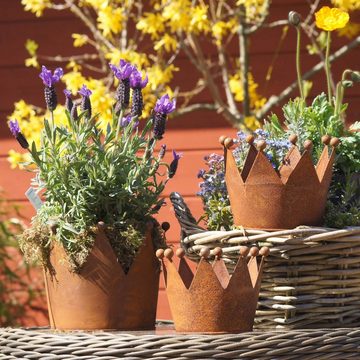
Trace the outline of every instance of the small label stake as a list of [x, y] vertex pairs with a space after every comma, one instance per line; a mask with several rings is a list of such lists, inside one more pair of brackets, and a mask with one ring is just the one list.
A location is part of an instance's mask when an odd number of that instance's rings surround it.
[[33, 206], [37, 211], [40, 209], [42, 205], [42, 201], [37, 193], [33, 187], [30, 187], [25, 193], [25, 195]]

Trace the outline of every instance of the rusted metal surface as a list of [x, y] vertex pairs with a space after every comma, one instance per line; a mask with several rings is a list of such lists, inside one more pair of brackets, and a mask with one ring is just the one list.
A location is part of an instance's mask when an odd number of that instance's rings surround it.
[[102, 329], [125, 330], [143, 330], [154, 329], [155, 323], [160, 268], [154, 252], [151, 236], [151, 230], [149, 226], [144, 242], [132, 264], [129, 272], [125, 274], [114, 253], [107, 238], [100, 225], [99, 230], [92, 250], [79, 275], [69, 271], [67, 263], [65, 252], [62, 247], [55, 245], [51, 254], [51, 261], [57, 274], [53, 277], [48, 273], [45, 274], [50, 322], [51, 328], [65, 330], [74, 330], [78, 329], [85, 330]]
[[[157, 256], [162, 262], [166, 290], [176, 331], [186, 333], [194, 332], [199, 333], [238, 333], [252, 330], [260, 287], [264, 261], [263, 257], [258, 267], [256, 257], [259, 253], [257, 248], [251, 248], [250, 253], [250, 260], [247, 261], [247, 251], [241, 253], [236, 267], [232, 276], [230, 276], [221, 257], [221, 249], [218, 247], [215, 260], [212, 265], [207, 259], [211, 250], [203, 248], [201, 253], [202, 257], [195, 274], [193, 275], [184, 257], [185, 252], [181, 250], [176, 253], [179, 258], [178, 268], [173, 261], [173, 250], [157, 250]], [[268, 249], [264, 247], [260, 253], [262, 257], [268, 256]]]
[[225, 178], [235, 225], [251, 228], [257, 228], [271, 230], [294, 228], [301, 225], [317, 226], [322, 225], [328, 191], [332, 175], [332, 167], [335, 155], [335, 148], [338, 144], [338, 139], [334, 138], [328, 143], [324, 142], [324, 150], [315, 168], [313, 164], [311, 154], [312, 143], [307, 140], [304, 152], [300, 154], [295, 141], [285, 160], [278, 172], [273, 168], [263, 151], [266, 144], [260, 144], [256, 149], [253, 137], [247, 139], [250, 149], [242, 171], [239, 171], [231, 150], [232, 142], [223, 136], [220, 141], [224, 147], [225, 163]]

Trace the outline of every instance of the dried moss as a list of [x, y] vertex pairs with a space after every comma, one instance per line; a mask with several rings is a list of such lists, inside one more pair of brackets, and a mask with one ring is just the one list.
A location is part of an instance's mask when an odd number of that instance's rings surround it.
[[[53, 235], [48, 225], [42, 224], [36, 217], [33, 222], [32, 227], [24, 231], [18, 238], [21, 250], [24, 254], [26, 261], [39, 263], [48, 271], [52, 274], [56, 273], [50, 259], [50, 255], [54, 242], [60, 242], [64, 248], [67, 255], [66, 261], [70, 270], [78, 274], [85, 263], [94, 245], [97, 229], [96, 225], [85, 231], [80, 233], [71, 242], [59, 240], [56, 235]], [[106, 226], [105, 232], [116, 255], [119, 262], [123, 268], [125, 273], [128, 272], [135, 257], [144, 240], [148, 223], [140, 222], [134, 220], [122, 226]], [[150, 219], [153, 223], [152, 236], [154, 249], [165, 248], [164, 233], [159, 224], [156, 220]]]

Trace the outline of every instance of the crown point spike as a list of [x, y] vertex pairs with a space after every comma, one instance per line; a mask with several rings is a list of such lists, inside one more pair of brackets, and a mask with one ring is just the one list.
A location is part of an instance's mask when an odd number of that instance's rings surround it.
[[256, 138], [252, 135], [248, 135], [246, 138], [246, 142], [250, 145], [252, 145], [254, 143], [255, 139]]
[[251, 257], [255, 257], [259, 255], [259, 249], [256, 247], [251, 247], [249, 253], [249, 254]]
[[266, 247], [262, 247], [259, 251], [259, 254], [264, 257], [266, 257], [270, 254], [270, 250], [269, 248], [265, 246]]
[[261, 140], [257, 142], [256, 146], [258, 150], [259, 151], [261, 151], [265, 150], [265, 149], [267, 145], [265, 140]]
[[179, 258], [183, 258], [185, 256], [185, 252], [184, 249], [180, 248], [179, 247], [176, 251], [176, 256]]
[[210, 255], [210, 249], [207, 247], [203, 247], [200, 251], [200, 256], [204, 259], [208, 259], [208, 258]]
[[227, 137], [224, 135], [223, 135], [219, 137], [219, 143], [224, 146], [224, 143]]
[[170, 225], [169, 222], [163, 222], [161, 225], [162, 230], [165, 232], [169, 230], [170, 229]]
[[249, 252], [249, 248], [246, 246], [240, 246], [239, 251], [240, 256], [243, 257], [247, 257], [247, 256]]
[[228, 137], [228, 139], [227, 137], [224, 141], [224, 146], [228, 149], [229, 149], [233, 146], [234, 142], [233, 139]]
[[215, 249], [214, 247], [213, 254], [215, 257], [215, 259], [220, 259], [220, 256], [221, 258], [223, 252], [222, 248], [218, 247], [216, 247]]
[[333, 137], [330, 141], [330, 146], [335, 147], [337, 147], [340, 143], [340, 139], [336, 137]]
[[156, 252], [156, 256], [159, 260], [163, 259], [164, 255], [164, 249], [158, 249]]
[[322, 143], [325, 145], [329, 145], [329, 144], [331, 140], [331, 135], [330, 137], [327, 133], [326, 135], [323, 135], [321, 139]]
[[311, 151], [313, 147], [313, 143], [312, 141], [308, 139], [307, 141], [306, 139], [303, 145], [305, 150], [310, 151]]
[[171, 248], [167, 248], [164, 252], [164, 255], [167, 259], [172, 260], [172, 258], [174, 254], [174, 252]]
[[295, 134], [291, 134], [293, 135], [290, 135], [288, 139], [289, 141], [292, 145], [296, 145], [296, 144], [298, 140], [298, 136]]

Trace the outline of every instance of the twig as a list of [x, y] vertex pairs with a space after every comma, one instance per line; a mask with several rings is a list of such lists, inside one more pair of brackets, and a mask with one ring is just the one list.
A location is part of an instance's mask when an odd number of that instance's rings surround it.
[[202, 110], [206, 110], [213, 111], [217, 109], [217, 107], [215, 104], [211, 103], [199, 103], [195, 104], [192, 104], [185, 107], [182, 107], [175, 111], [173, 115], [173, 116], [177, 116], [184, 115], [190, 113], [194, 111]]
[[[262, 119], [266, 113], [268, 113], [272, 107], [276, 105], [291, 94], [295, 90], [297, 86], [297, 81], [295, 81], [285, 89], [277, 96], [271, 96], [267, 102], [260, 111], [256, 113], [257, 119]], [[346, 45], [345, 45], [331, 55], [329, 59], [330, 63], [335, 61], [353, 49], [360, 45], [360, 35], [353, 40], [353, 41]], [[311, 78], [315, 74], [324, 69], [324, 63], [325, 62], [321, 61], [310, 70], [303, 74], [302, 78], [305, 80]]]

